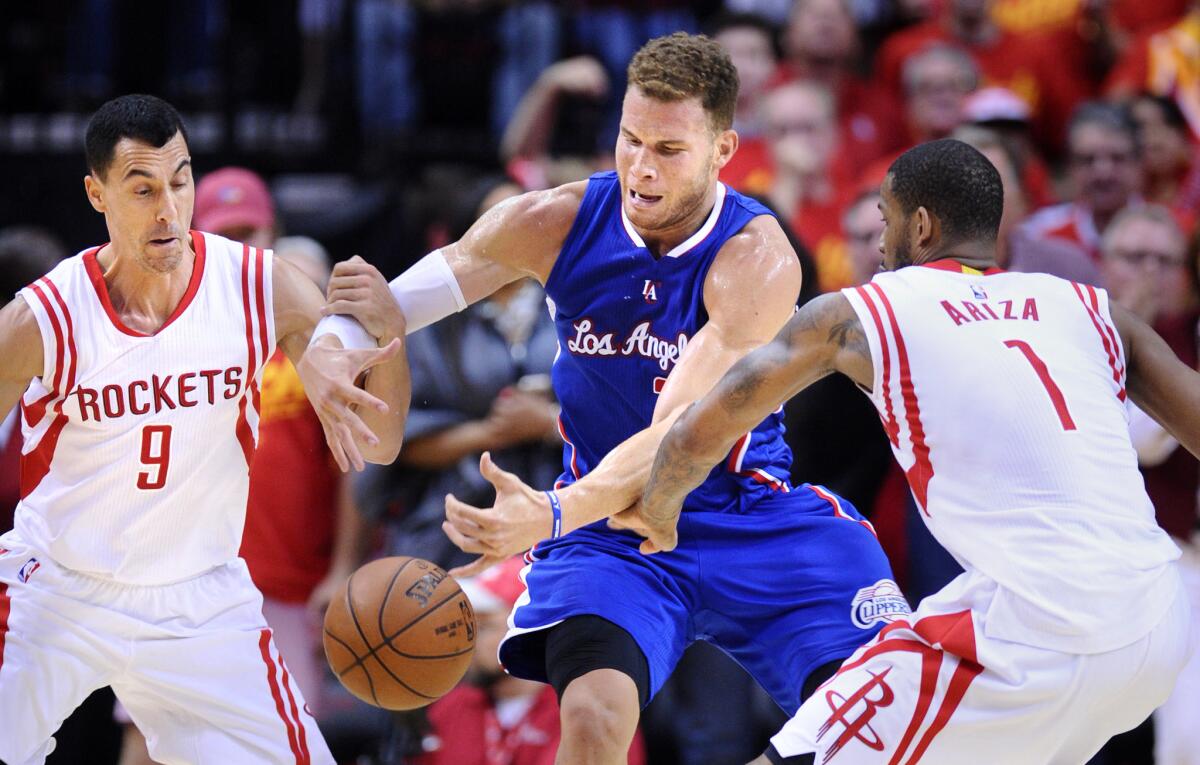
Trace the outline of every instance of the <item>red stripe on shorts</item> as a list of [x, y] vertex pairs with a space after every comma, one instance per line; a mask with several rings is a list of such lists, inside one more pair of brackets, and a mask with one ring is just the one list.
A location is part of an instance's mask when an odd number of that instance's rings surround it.
[[293, 723], [286, 712], [279, 684], [276, 678], [276, 670], [274, 661], [270, 654], [271, 632], [268, 628], [261, 630], [259, 645], [261, 653], [267, 668], [267, 677], [279, 717], [284, 722], [287, 732], [289, 745], [298, 765], [308, 765], [309, 759], [303, 755], [299, 745]]
[[8, 585], [4, 583], [0, 583], [0, 671], [3, 667], [4, 659], [5, 638], [8, 631], [8, 623], [11, 607], [11, 600], [7, 593]]

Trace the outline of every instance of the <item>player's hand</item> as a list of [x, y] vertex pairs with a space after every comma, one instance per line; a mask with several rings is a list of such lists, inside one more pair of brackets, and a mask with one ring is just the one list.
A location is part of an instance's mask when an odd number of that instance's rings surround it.
[[321, 422], [330, 450], [343, 473], [351, 468], [360, 471], [366, 466], [358, 446], [359, 442], [374, 446], [380, 441], [356, 413], [355, 407], [372, 407], [385, 414], [389, 409], [386, 403], [356, 386], [355, 381], [370, 368], [390, 360], [403, 350], [401, 341], [395, 338], [385, 347], [373, 349], [343, 349], [335, 336], [325, 335], [306, 350], [297, 367], [305, 392]]
[[607, 95], [610, 85], [608, 76], [602, 64], [596, 59], [585, 55], [567, 59], [556, 63], [547, 68], [540, 77], [540, 83], [556, 91], [599, 100]]
[[376, 268], [357, 255], [335, 265], [327, 289], [327, 303], [322, 310], [323, 315], [341, 314], [354, 317], [369, 334], [382, 341], [404, 336], [406, 329], [406, 320], [384, 277]]
[[677, 526], [679, 515], [678, 508], [674, 513], [658, 519], [654, 519], [644, 514], [642, 503], [638, 503], [608, 518], [607, 526], [612, 529], [632, 531], [646, 538], [639, 546], [640, 552], [646, 555], [673, 550], [678, 544]]
[[[462, 502], [452, 495], [446, 497], [446, 519], [442, 527], [449, 538], [463, 551], [481, 554], [498, 562], [528, 549], [551, 534], [553, 515], [546, 495], [527, 486], [515, 475], [499, 468], [492, 460], [490, 453], [485, 452], [481, 457], [480, 466], [481, 474], [496, 488], [496, 499], [492, 508], [477, 508]], [[477, 561], [464, 569], [477, 573], [487, 567], [482, 561]]]

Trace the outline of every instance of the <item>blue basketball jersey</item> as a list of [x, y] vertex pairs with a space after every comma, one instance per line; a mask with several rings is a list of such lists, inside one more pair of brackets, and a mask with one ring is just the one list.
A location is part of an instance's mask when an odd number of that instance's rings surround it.
[[[650, 424], [660, 392], [689, 341], [707, 320], [703, 299], [704, 282], [709, 269], [724, 243], [755, 217], [772, 213], [760, 204], [719, 183], [714, 208], [700, 230], [660, 259], [652, 254], [623, 212], [621, 189], [615, 171], [592, 175], [578, 213], [545, 286], [560, 346], [552, 372], [553, 386], [562, 408], [560, 429], [564, 442], [564, 472], [557, 485], [568, 485], [590, 472], [610, 450]], [[732, 451], [686, 501], [684, 511], [744, 512], [766, 491], [787, 491], [791, 453], [783, 439], [782, 410], [774, 413], [736, 443]]]

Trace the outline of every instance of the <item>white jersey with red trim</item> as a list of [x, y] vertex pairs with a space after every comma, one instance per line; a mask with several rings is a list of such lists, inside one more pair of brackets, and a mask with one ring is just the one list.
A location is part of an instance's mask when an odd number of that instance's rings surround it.
[[1158, 527], [1136, 463], [1125, 404], [1125, 357], [1103, 290], [1041, 274], [990, 272], [986, 276], [947, 260], [936, 267], [912, 267], [878, 275], [865, 286], [844, 290], [866, 332], [875, 371], [871, 395], [930, 532], [969, 571], [979, 571], [999, 584], [986, 616], [987, 635], [1004, 640], [1074, 653], [1097, 653], [1128, 645], [1148, 633], [1162, 619], [1176, 592], [1169, 566], [1180, 551]]
[[22, 539], [70, 569], [131, 584], [166, 584], [191, 577], [237, 558], [247, 504], [248, 468], [257, 440], [260, 371], [275, 345], [270, 254], [214, 235], [191, 232], [196, 258], [192, 277], [178, 308], [155, 335], [145, 335], [123, 326], [112, 306], [94, 248], [68, 259], [19, 293], [34, 313], [41, 333], [45, 358], [44, 373], [33, 381], [20, 402], [24, 437], [20, 500], [14, 524]]

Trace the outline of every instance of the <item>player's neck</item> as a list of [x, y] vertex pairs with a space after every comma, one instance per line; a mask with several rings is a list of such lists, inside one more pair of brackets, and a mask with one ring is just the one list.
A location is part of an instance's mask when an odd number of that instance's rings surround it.
[[961, 243], [942, 251], [935, 252], [924, 258], [918, 258], [915, 264], [925, 264], [940, 261], [952, 260], [964, 266], [981, 271], [996, 267], [995, 243], [970, 242], [972, 243]]
[[137, 263], [135, 255], [118, 251], [113, 244], [106, 245], [95, 255], [103, 273], [104, 283], [114, 310], [125, 325], [132, 329], [149, 334], [155, 333], [176, 310], [191, 280], [195, 262], [195, 254], [189, 241], [178, 266], [170, 272], [159, 272], [148, 269]]

